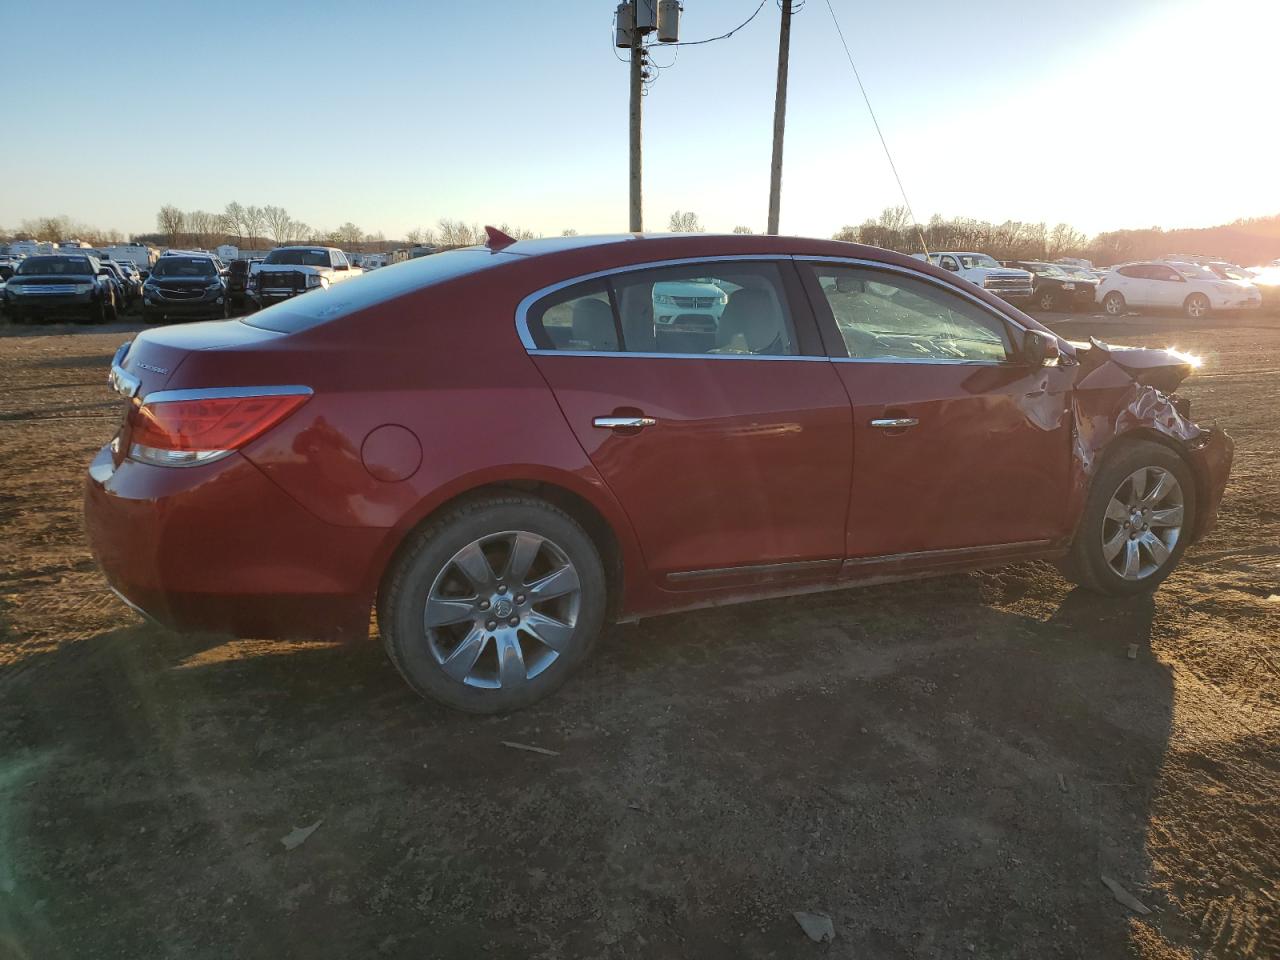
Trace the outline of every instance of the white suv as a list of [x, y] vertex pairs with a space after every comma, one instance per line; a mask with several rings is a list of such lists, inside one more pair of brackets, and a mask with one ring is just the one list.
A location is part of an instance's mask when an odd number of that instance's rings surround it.
[[1223, 280], [1206, 268], [1196, 264], [1174, 261], [1147, 261], [1123, 264], [1113, 268], [1104, 276], [1098, 290], [1098, 296], [1106, 315], [1121, 316], [1133, 308], [1178, 308], [1191, 318], [1203, 317], [1213, 310], [1249, 310], [1261, 307], [1261, 294], [1256, 285], [1246, 282]]

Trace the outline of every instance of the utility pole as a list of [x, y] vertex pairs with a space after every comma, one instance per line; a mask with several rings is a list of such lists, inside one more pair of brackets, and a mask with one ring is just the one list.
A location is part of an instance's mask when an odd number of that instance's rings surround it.
[[630, 129], [629, 200], [629, 230], [634, 233], [642, 232], [642, 110], [644, 50], [641, 31], [633, 27], [630, 33], [630, 110], [629, 125]]
[[678, 43], [681, 0], [623, 0], [617, 6], [615, 15], [616, 47], [630, 50], [629, 163], [629, 228], [631, 232], [641, 232], [643, 228], [642, 207], [642, 101], [645, 80], [650, 79], [646, 58], [645, 36], [656, 31], [658, 43]]
[[790, 34], [792, 13], [792, 0], [781, 0], [782, 12], [780, 32], [774, 119], [772, 159], [767, 234], [777, 235], [779, 231], [780, 197], [787, 88]]

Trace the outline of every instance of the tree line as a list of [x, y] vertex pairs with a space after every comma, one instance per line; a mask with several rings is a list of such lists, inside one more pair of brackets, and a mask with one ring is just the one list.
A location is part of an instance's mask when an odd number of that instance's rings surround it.
[[[1280, 258], [1280, 215], [1240, 220], [1208, 228], [1163, 229], [1157, 227], [1104, 232], [1090, 237], [1066, 223], [993, 222], [964, 217], [946, 218], [936, 214], [923, 224], [915, 222], [904, 206], [896, 206], [858, 225], [845, 225], [832, 236], [907, 253], [920, 253], [923, 244], [930, 250], [959, 249], [986, 252], [999, 259], [1054, 259], [1065, 256], [1086, 258], [1100, 266], [1179, 253], [1213, 255], [1248, 266]], [[483, 243], [486, 237], [481, 224], [443, 217], [432, 227], [414, 227], [401, 239], [389, 239], [381, 232], [369, 233], [350, 221], [331, 229], [317, 229], [293, 217], [283, 206], [229, 203], [220, 212], [181, 209], [167, 204], [157, 212], [155, 233], [133, 234], [131, 240], [175, 247], [213, 248], [228, 241], [244, 249], [260, 249], [291, 243], [316, 243], [361, 252], [386, 252], [405, 245], [448, 249]], [[63, 215], [23, 219], [15, 230], [0, 229], [0, 242], [29, 238], [59, 242], [82, 240], [98, 246], [126, 240], [120, 230], [98, 228]], [[668, 220], [671, 232], [705, 232], [696, 212], [676, 210]], [[539, 236], [532, 230], [504, 223], [498, 228], [519, 240]], [[738, 225], [731, 232], [752, 234], [750, 226]], [[565, 228], [561, 236], [578, 235], [574, 228]]]

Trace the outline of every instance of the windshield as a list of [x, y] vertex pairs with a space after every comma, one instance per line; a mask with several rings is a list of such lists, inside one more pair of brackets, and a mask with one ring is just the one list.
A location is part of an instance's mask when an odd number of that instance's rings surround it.
[[158, 277], [212, 277], [217, 274], [212, 260], [200, 257], [162, 257], [156, 264], [152, 271], [152, 275]]
[[330, 259], [328, 251], [323, 249], [306, 249], [293, 248], [272, 250], [265, 259], [265, 263], [270, 264], [303, 265], [325, 267], [330, 266]]
[[1063, 268], [1053, 264], [1037, 263], [1028, 263], [1025, 268], [1041, 276], [1055, 277], [1060, 279], [1065, 278], [1067, 275]]
[[23, 262], [17, 271], [19, 275], [92, 275], [94, 271], [88, 258], [80, 257], [50, 256], [31, 257]]
[[1251, 276], [1241, 268], [1228, 264], [1212, 264], [1208, 266], [1212, 272], [1222, 279], [1235, 280], [1252, 280]]
[[963, 267], [967, 269], [976, 267], [987, 268], [1000, 268], [1000, 264], [995, 259], [988, 255], [976, 254], [964, 254], [958, 256]]
[[1201, 280], [1205, 279], [1214, 280], [1218, 279], [1217, 275], [1212, 271], [1204, 267], [1194, 264], [1177, 262], [1170, 265], [1184, 277], [1190, 280]]

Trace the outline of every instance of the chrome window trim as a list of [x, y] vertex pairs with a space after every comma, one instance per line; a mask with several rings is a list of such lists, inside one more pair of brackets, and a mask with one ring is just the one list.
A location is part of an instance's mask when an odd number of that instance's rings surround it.
[[717, 354], [638, 352], [610, 351], [572, 351], [535, 348], [527, 351], [531, 356], [584, 357], [607, 358], [638, 358], [676, 360], [726, 360], [831, 362], [833, 358], [824, 356], [792, 355]]
[[566, 351], [538, 348], [528, 328], [528, 311], [535, 302], [559, 290], [581, 283], [632, 272], [693, 264], [727, 262], [766, 261], [780, 264], [795, 261], [795, 256], [788, 254], [742, 254], [678, 258], [625, 265], [578, 276], [546, 286], [524, 297], [517, 306], [515, 321], [517, 334], [529, 355], [655, 358], [678, 359], [791, 360], [813, 360], [828, 361], [830, 357], [816, 357], [804, 355], [754, 355], [679, 353], [647, 353], [620, 351]]
[[266, 385], [256, 386], [201, 388], [166, 390], [152, 392], [143, 399], [143, 404], [210, 399], [232, 399], [271, 396], [283, 396], [312, 395], [314, 391], [310, 387], [302, 385]]

